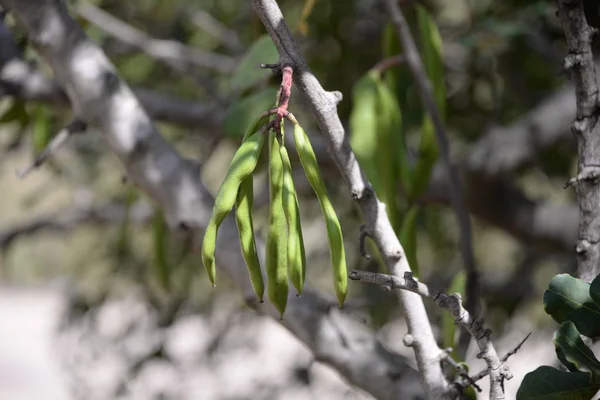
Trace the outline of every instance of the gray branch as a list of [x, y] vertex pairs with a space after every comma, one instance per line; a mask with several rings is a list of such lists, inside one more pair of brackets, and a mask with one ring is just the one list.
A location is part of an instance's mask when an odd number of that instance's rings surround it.
[[598, 181], [597, 167], [600, 166], [600, 126], [598, 118], [598, 88], [591, 45], [593, 36], [597, 31], [588, 26], [584, 10], [583, 2], [579, 0], [558, 0], [558, 15], [560, 23], [565, 33], [569, 54], [565, 59], [564, 67], [570, 74], [575, 86], [575, 90], [577, 110], [576, 118], [571, 127], [578, 143], [578, 175], [574, 182], [579, 205], [579, 233], [576, 247], [578, 276], [587, 281], [591, 281], [600, 273], [600, 207], [598, 207], [598, 198], [600, 198], [600, 188]]
[[[213, 199], [200, 181], [198, 168], [193, 162], [183, 159], [165, 140], [154, 127], [148, 115], [132, 91], [117, 75], [115, 69], [98, 46], [86, 37], [83, 31], [69, 15], [63, 3], [55, 0], [0, 0], [0, 4], [13, 12], [36, 48], [50, 65], [60, 86], [64, 88], [76, 115], [90, 125], [98, 128], [122, 163], [131, 181], [160, 205], [171, 228], [193, 233], [195, 242], [199, 244], [212, 210]], [[352, 383], [380, 399], [407, 398], [402, 386], [416, 378], [414, 373], [401, 358], [385, 349], [369, 329], [336, 309], [333, 299], [329, 302], [308, 289], [299, 300], [291, 294], [283, 324], [312, 350], [317, 358], [333, 366]], [[238, 286], [246, 299], [254, 298], [253, 291], [241, 253], [234, 219], [230, 216], [220, 228], [217, 252], [218, 265]], [[428, 335], [436, 348], [422, 303], [411, 301], [415, 306], [406, 312], [425, 316], [426, 326], [422, 329], [412, 328], [415, 333]], [[278, 320], [278, 313], [267, 303], [253, 306]], [[384, 210], [371, 201], [372, 213], [383, 212], [378, 218], [387, 220]], [[259, 247], [264, 251], [264, 244], [258, 243]]]
[[[252, 0], [251, 4], [276, 45], [280, 56], [280, 64], [291, 64], [295, 71], [294, 85], [304, 94], [325, 138], [329, 152], [345, 181], [353, 198], [361, 210], [369, 236], [374, 240], [384, 261], [393, 275], [400, 277], [411, 270], [402, 247], [390, 223], [384, 206], [378, 199], [371, 185], [365, 177], [347, 140], [343, 126], [337, 113], [337, 105], [342, 99], [341, 93], [325, 91], [303, 58], [285, 22], [276, 0]], [[431, 399], [444, 398], [448, 396], [450, 389], [442, 371], [439, 360], [443, 353], [436, 343], [424, 305], [421, 298], [405, 291], [397, 291], [406, 316], [409, 332], [419, 344], [413, 347], [426, 392]]]
[[83, 17], [107, 34], [127, 44], [134, 46], [154, 58], [179, 71], [188, 71], [191, 66], [213, 69], [219, 72], [232, 72], [237, 63], [234, 58], [227, 56], [189, 47], [178, 41], [157, 39], [150, 36], [89, 3], [79, 3], [76, 7], [77, 12]]
[[[510, 380], [513, 376], [508, 367], [498, 356], [490, 339], [491, 330], [484, 327], [483, 318], [474, 318], [463, 306], [460, 294], [449, 294], [438, 292], [432, 292], [425, 284], [414, 279], [412, 273], [408, 272], [401, 278], [395, 276], [364, 271], [353, 271], [350, 276], [351, 279], [378, 285], [388, 290], [395, 290], [408, 291], [431, 300], [441, 308], [449, 312], [455, 319], [455, 323], [465, 329], [475, 340], [480, 350], [476, 358], [483, 358], [487, 363], [491, 381], [490, 394], [490, 400], [505, 399], [503, 384], [505, 379]], [[411, 335], [407, 335], [403, 341], [408, 345], [415, 345], [418, 339]]]

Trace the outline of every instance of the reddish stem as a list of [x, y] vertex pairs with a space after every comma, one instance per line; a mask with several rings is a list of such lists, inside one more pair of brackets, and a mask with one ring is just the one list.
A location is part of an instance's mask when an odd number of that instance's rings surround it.
[[293, 81], [293, 69], [290, 65], [286, 65], [282, 67], [282, 79], [280, 96], [279, 100], [279, 104], [276, 110], [276, 117], [274, 127], [277, 133], [280, 134], [281, 128], [281, 123], [284, 117], [286, 117], [289, 113], [288, 108], [291, 95], [291, 89]]

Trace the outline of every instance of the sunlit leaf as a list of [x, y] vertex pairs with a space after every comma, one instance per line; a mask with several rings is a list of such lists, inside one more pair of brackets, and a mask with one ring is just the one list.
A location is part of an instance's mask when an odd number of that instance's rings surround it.
[[230, 81], [231, 89], [235, 92], [242, 91], [252, 87], [257, 83], [267, 77], [270, 71], [259, 68], [262, 63], [276, 63], [279, 58], [278, 52], [269, 35], [263, 35], [253, 43], [244, 56], [239, 65], [236, 69]]

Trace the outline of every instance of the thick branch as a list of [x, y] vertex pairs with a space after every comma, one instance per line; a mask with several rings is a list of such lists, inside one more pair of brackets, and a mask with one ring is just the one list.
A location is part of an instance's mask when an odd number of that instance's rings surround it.
[[[291, 64], [294, 68], [296, 85], [305, 96], [312, 111], [326, 140], [329, 152], [341, 173], [353, 198], [361, 210], [369, 234], [376, 244], [389, 270], [396, 276], [401, 276], [410, 270], [404, 251], [396, 236], [387, 216], [384, 205], [379, 201], [371, 185], [363, 173], [349, 144], [337, 112], [337, 105], [343, 96], [338, 92], [329, 92], [325, 91], [303, 58], [284, 20], [280, 9], [275, 0], [252, 0], [252, 6], [273, 40], [279, 52], [281, 65]], [[419, 368], [429, 398], [433, 399], [442, 398], [448, 394], [449, 386], [442, 372], [439, 360], [443, 353], [436, 343], [423, 302], [419, 297], [405, 291], [399, 291], [398, 296], [403, 306], [407, 320], [409, 331], [418, 341], [414, 348]]]
[[[54, 106], [59, 105], [68, 106], [68, 98], [57, 83], [44, 75], [32, 65], [24, 61], [18, 49], [14, 43], [14, 37], [0, 21], [0, 92], [5, 95], [10, 95], [26, 101], [33, 101], [46, 103]], [[207, 107], [201, 104], [176, 98], [171, 96], [146, 89], [139, 88], [133, 90], [146, 111], [153, 119], [193, 127], [203, 127], [212, 133], [219, 125], [223, 115], [212, 107]]]
[[597, 177], [587, 172], [600, 166], [600, 126], [598, 119], [598, 89], [591, 45], [594, 30], [588, 26], [584, 10], [583, 2], [579, 0], [558, 0], [558, 16], [566, 37], [569, 53], [565, 60], [565, 70], [569, 71], [575, 86], [577, 110], [577, 116], [572, 125], [572, 130], [578, 141], [578, 178], [575, 185], [579, 206], [579, 233], [576, 248], [578, 267], [578, 276], [587, 281], [593, 280], [600, 273], [600, 208], [598, 204], [600, 197], [600, 188]]
[[[185, 160], [169, 145], [153, 126], [148, 116], [130, 89], [116, 74], [114, 68], [98, 46], [89, 40], [78, 25], [68, 14], [63, 3], [52, 0], [0, 0], [0, 4], [13, 12], [38, 50], [50, 64], [60, 85], [65, 88], [76, 115], [102, 132], [113, 152], [119, 157], [132, 181], [160, 205], [170, 226], [193, 232], [199, 244], [212, 211], [213, 199], [200, 181], [198, 170], [193, 163]], [[307, 290], [300, 299], [289, 298], [284, 324], [315, 353], [316, 357], [335, 367], [352, 383], [371, 393], [378, 399], [388, 399], [392, 396], [402, 397], [402, 387], [405, 379], [415, 379], [410, 369], [400, 358], [385, 349], [370, 330], [338, 311], [331, 311], [333, 303], [314, 297]], [[238, 285], [247, 299], [254, 298], [253, 291], [241, 253], [234, 218], [230, 216], [220, 228], [217, 252], [218, 263]], [[259, 308], [278, 320], [278, 313], [266, 304]], [[264, 250], [261, 242], [259, 251]]]

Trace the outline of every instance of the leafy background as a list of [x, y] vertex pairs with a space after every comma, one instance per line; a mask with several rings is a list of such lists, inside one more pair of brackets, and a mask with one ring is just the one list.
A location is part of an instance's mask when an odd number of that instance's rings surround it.
[[[70, 110], [53, 104], [26, 102], [7, 96], [1, 99], [0, 186], [4, 189], [0, 209], [0, 229], [6, 233], [35, 218], [64, 219], [77, 210], [114, 205], [119, 211], [109, 224], [89, 219], [62, 230], [47, 229], [2, 242], [1, 283], [8, 288], [61, 288], [67, 283], [73, 327], [97, 308], [136, 293], [148, 307], [176, 320], [181, 304], [208, 319], [223, 312], [215, 303], [240, 304], [235, 288], [224, 281], [217, 290], [210, 290], [198, 254], [188, 252], [182, 242], [163, 229], [159, 212], [146, 202], [147, 198], [122, 180], [123, 169], [108, 150], [100, 134], [93, 131], [75, 137], [47, 163], [22, 181], [15, 178], [15, 170], [27, 164], [70, 119]], [[232, 70], [199, 68], [181, 72], [118, 40], [80, 15], [79, 19], [87, 34], [100, 44], [131, 86], [151, 89], [199, 104], [212, 111], [205, 125], [158, 123], [161, 133], [185, 155], [202, 161], [202, 180], [214, 194], [218, 188], [250, 117], [269, 107], [278, 84], [268, 71], [257, 68], [257, 64], [277, 61], [276, 50], [246, 1], [143, 0], [132, 2], [114, 1], [87, 1], [153, 37], [180, 41], [189, 47], [227, 55], [236, 61]], [[438, 26], [442, 43], [445, 117], [454, 157], [461, 160], [494, 127], [508, 126], [524, 116], [567, 83], [559, 73], [565, 49], [564, 38], [555, 15], [555, 5], [550, 1], [433, 0], [421, 2]], [[338, 109], [346, 127], [352, 128], [352, 114], [357, 103], [357, 83], [381, 60], [392, 54], [387, 15], [375, 0], [327, 0], [278, 1], [311, 68], [326, 89], [342, 91], [344, 98]], [[554, 274], [574, 271], [574, 258], [568, 249], [541, 247], [517, 235], [501, 223], [474, 217], [474, 247], [484, 289], [482, 298], [487, 319], [499, 337], [510, 337], [511, 327], [542, 332], [558, 329], [540, 305], [543, 293]], [[464, 280], [454, 217], [447, 203], [426, 195], [421, 199], [423, 206], [410, 227], [416, 238], [413, 258], [418, 261], [420, 278], [437, 288], [463, 290]], [[575, 169], [575, 143], [567, 134], [537, 155], [535, 161], [503, 176], [503, 180], [535, 201], [574, 205], [574, 194], [561, 188]], [[376, 270], [378, 261], [367, 262], [358, 255], [359, 216], [320, 138], [317, 126], [298, 93], [292, 92], [292, 108], [314, 140], [331, 198], [342, 223], [349, 267]], [[296, 175], [308, 258], [307, 283], [331, 294], [328, 249], [318, 204], [299, 168]], [[403, 314], [393, 296], [374, 287], [350, 283], [349, 310], [383, 334], [400, 322]], [[422, 110], [412, 85], [394, 93], [404, 93], [402, 119], [406, 141], [413, 154], [417, 154]], [[259, 235], [265, 231], [268, 197], [264, 159], [257, 181], [255, 223]], [[196, 11], [207, 12], [233, 32], [236, 41], [223, 41], [196, 25]], [[450, 319], [429, 304], [431, 319], [446, 345], [457, 342]], [[26, 59], [47, 70], [23, 36], [17, 35]], [[398, 192], [399, 219], [409, 208]], [[480, 202], [501, 202], [505, 199], [482, 196]], [[84, 1], [68, 2], [74, 14]], [[85, 341], [79, 347], [83, 353], [92, 346]], [[470, 208], [483, 207], [475, 199]], [[401, 76], [406, 67], [393, 69]], [[564, 120], [565, 133], [571, 121]]]

